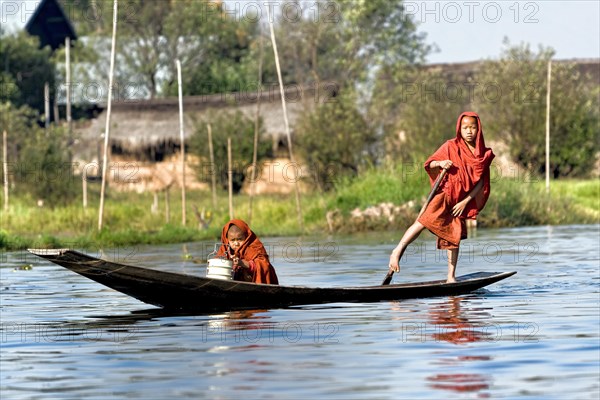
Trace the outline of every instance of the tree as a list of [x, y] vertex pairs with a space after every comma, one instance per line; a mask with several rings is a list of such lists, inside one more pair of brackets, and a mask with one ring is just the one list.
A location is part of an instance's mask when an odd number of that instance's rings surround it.
[[52, 97], [55, 83], [55, 65], [50, 59], [50, 50], [47, 46], [44, 50], [39, 48], [39, 40], [35, 37], [30, 36], [24, 32], [12, 35], [5, 35], [0, 33], [1, 44], [0, 49], [0, 58], [3, 71], [0, 75], [0, 96], [4, 102], [10, 100], [16, 107], [27, 105], [43, 113], [44, 109], [44, 83], [49, 82]]
[[[336, 95], [330, 102], [317, 104], [313, 114], [307, 112], [302, 118], [295, 130], [295, 141], [302, 157], [316, 170], [315, 182], [325, 189], [333, 187], [332, 178], [356, 175], [362, 167], [376, 163], [381, 153], [382, 125], [376, 117], [383, 98], [377, 95], [373, 79], [379, 71], [414, 64], [423, 60], [430, 48], [424, 44], [424, 35], [417, 33], [414, 21], [404, 13], [403, 2], [399, 0], [342, 0], [336, 2], [320, 1], [312, 2], [307, 6], [305, 2], [291, 1], [283, 3], [278, 17], [277, 34], [285, 82], [306, 85], [314, 85], [318, 90], [327, 89], [328, 93]], [[266, 59], [266, 76], [271, 76], [271, 62]]]
[[217, 1], [174, 0], [156, 1], [133, 0], [127, 5], [136, 10], [135, 14], [123, 21], [121, 28], [122, 36], [120, 56], [123, 60], [125, 68], [132, 74], [142, 78], [139, 82], [143, 87], [143, 91], [153, 98], [159, 95], [177, 95], [175, 59], [179, 59], [182, 63], [184, 86], [184, 95], [199, 95], [231, 91], [246, 82], [241, 60], [247, 52], [255, 24], [246, 19], [237, 20], [224, 11], [223, 4]]
[[68, 135], [65, 128], [52, 125], [48, 131], [41, 128], [32, 129], [26, 137], [19, 152], [16, 175], [16, 183], [20, 190], [27, 192], [35, 199], [43, 200], [45, 204], [52, 207], [71, 203], [75, 199], [81, 178], [75, 176], [76, 164], [72, 163], [69, 156]]
[[[228, 166], [227, 139], [231, 137], [232, 147], [232, 157], [233, 185], [235, 193], [239, 191], [251, 170], [252, 164], [254, 136], [254, 121], [244, 115], [240, 110], [234, 113], [228, 112], [218, 112], [210, 114], [207, 118], [195, 121], [196, 129], [189, 142], [190, 153], [196, 155], [201, 161], [197, 172], [200, 180], [209, 183], [213, 174], [217, 175], [217, 181], [222, 188], [226, 189], [228, 184]], [[261, 159], [272, 156], [272, 147], [269, 142], [259, 140], [257, 161], [260, 165]], [[214, 164], [210, 163], [207, 140], [207, 126], [210, 122], [211, 126], [214, 153]], [[264, 129], [259, 119], [259, 135], [264, 137]]]
[[[554, 53], [551, 48], [541, 48], [536, 54], [526, 45], [512, 47], [506, 42], [507, 48], [499, 61], [486, 61], [477, 77], [479, 93], [475, 98], [477, 107], [486, 123], [486, 132], [493, 132], [495, 136], [508, 144], [513, 159], [527, 170], [541, 174], [545, 172], [545, 133], [547, 66]], [[599, 120], [598, 85], [589, 85], [577, 71], [574, 64], [565, 62], [554, 62], [552, 69], [551, 113], [550, 128], [551, 141], [550, 154], [550, 168], [554, 177], [565, 176], [586, 176], [594, 164], [596, 155], [600, 149], [597, 134]]]
[[410, 67], [383, 71], [378, 78], [371, 111], [373, 118], [379, 120], [385, 135], [387, 148], [386, 152], [392, 160], [408, 162], [413, 161], [420, 163], [444, 142], [454, 136], [456, 119], [468, 103], [468, 94], [463, 85], [455, 83], [453, 77], [449, 76], [439, 69], [419, 67]]
[[[166, 26], [170, 36], [177, 39], [168, 41], [167, 52], [169, 59], [181, 58], [183, 67], [184, 95], [199, 95], [242, 91], [255, 81], [255, 75], [249, 75], [247, 68], [248, 64], [243, 62], [249, 53], [251, 43], [256, 34], [258, 25], [256, 20], [232, 15], [226, 12], [225, 7], [221, 2], [204, 2], [192, 1], [185, 11], [171, 13]], [[173, 95], [177, 94], [176, 75], [172, 72], [169, 79], [164, 82], [164, 92]], [[182, 20], [181, 16], [182, 12], [188, 13], [188, 17]], [[250, 62], [257, 63], [257, 59]]]
[[424, 42], [425, 36], [417, 32], [415, 23], [404, 11], [403, 0], [341, 0], [335, 2], [321, 0], [314, 2], [289, 1], [283, 4], [279, 18], [277, 35], [281, 48], [282, 67], [294, 83], [306, 84], [311, 82], [334, 81], [341, 87], [352, 86], [360, 82], [368, 81], [377, 69], [387, 66], [416, 63], [423, 60], [430, 48]]
[[377, 157], [377, 136], [375, 131], [369, 127], [367, 122], [357, 108], [356, 99], [350, 92], [344, 92], [341, 96], [320, 106], [313, 112], [306, 112], [299, 120], [295, 131], [297, 146], [301, 156], [313, 171], [314, 183], [323, 190], [333, 189], [335, 182], [344, 177], [355, 177], [361, 169], [375, 164]]
[[48, 205], [52, 206], [71, 202], [75, 196], [77, 183], [81, 180], [74, 178], [74, 167], [69, 158], [67, 134], [64, 128], [53, 126], [47, 131], [40, 127], [36, 122], [39, 115], [37, 111], [25, 105], [17, 108], [12, 103], [0, 103], [0, 130], [6, 129], [10, 136], [9, 147], [10, 161], [2, 167], [8, 168], [9, 177], [17, 192], [28, 194], [35, 200], [40, 199]]
[[[96, 34], [109, 34], [112, 26], [112, 14], [113, 2], [105, 0], [59, 0], [64, 11], [80, 37]], [[134, 14], [134, 10], [130, 4], [129, 9], [126, 13], [128, 16]], [[108, 28], [108, 33], [104, 31]]]
[[[184, 95], [197, 95], [231, 91], [248, 85], [249, 79], [242, 60], [246, 55], [256, 31], [257, 21], [247, 18], [240, 18], [226, 11], [227, 6], [220, 0], [203, 1], [195, 0], [130, 0], [119, 3], [117, 56], [115, 76], [119, 98], [152, 98], [177, 94], [177, 78], [175, 59], [181, 60], [184, 83]], [[105, 61], [109, 58], [112, 17], [112, 1], [90, 0], [61, 0], [63, 7], [68, 13], [86, 44], [97, 52], [100, 57], [87, 57], [87, 68], [95, 77], [86, 76], [81, 79], [92, 83], [99, 78], [105, 81], [108, 68]]]

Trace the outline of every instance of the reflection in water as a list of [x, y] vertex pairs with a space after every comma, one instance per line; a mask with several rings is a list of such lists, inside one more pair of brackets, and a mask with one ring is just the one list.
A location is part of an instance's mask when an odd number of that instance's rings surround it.
[[[427, 378], [430, 382], [435, 382], [428, 385], [432, 388], [437, 389], [448, 390], [458, 392], [478, 392], [482, 390], [489, 389], [488, 377], [481, 374], [438, 374]], [[490, 394], [482, 393], [477, 397], [489, 397]]]
[[437, 304], [432, 307], [429, 313], [431, 322], [434, 328], [434, 332], [431, 336], [437, 341], [444, 341], [457, 344], [476, 342], [486, 339], [491, 333], [475, 329], [474, 325], [468, 320], [466, 314], [461, 311], [461, 302], [465, 300], [464, 298], [453, 296], [448, 298], [447, 304]]
[[[467, 302], [465, 297], [448, 297], [447, 303], [436, 303], [429, 311], [430, 322], [434, 326], [430, 337], [437, 341], [443, 341], [457, 345], [463, 345], [469, 343], [485, 340], [489, 338], [489, 333], [474, 326], [477, 322], [470, 321], [467, 314], [461, 307], [461, 302]], [[475, 373], [459, 372], [444, 375], [440, 373], [427, 377], [430, 388], [460, 392], [480, 392], [490, 388], [491, 376]], [[466, 367], [466, 363], [474, 361], [488, 361], [492, 358], [488, 356], [461, 356], [453, 358], [445, 358], [435, 361], [434, 364], [440, 364], [451, 365], [453, 369], [459, 370]], [[479, 397], [489, 397], [489, 393], [477, 393]], [[480, 309], [476, 320], [481, 320], [482, 316]]]
[[229, 334], [229, 336], [233, 335], [235, 342], [245, 341], [251, 343], [257, 342], [266, 332], [269, 332], [269, 325], [267, 321], [270, 318], [267, 313], [267, 310], [242, 310], [238, 311], [233, 311], [221, 314], [215, 314], [211, 315], [207, 325], [207, 329], [209, 333], [221, 335], [222, 338]]
[[[262, 311], [187, 313], [152, 308], [27, 253], [4, 253], [0, 259], [0, 353], [2, 399], [109, 398], [264, 398], [342, 398], [346, 399], [451, 398], [573, 398], [575, 393], [599, 400], [598, 371], [598, 238], [600, 225], [589, 226], [539, 227], [496, 230], [480, 229], [467, 261], [471, 269], [518, 270], [518, 276], [491, 286], [488, 291], [452, 298], [410, 299], [393, 302], [319, 305]], [[320, 239], [302, 238], [302, 250], [311, 256], [293, 263], [279, 255], [281, 278], [298, 285], [349, 285], [380, 278], [393, 239], [380, 234], [349, 239], [336, 239], [340, 255], [336, 261], [312, 258], [313, 243]], [[182, 245], [117, 248], [106, 254], [129, 263], [180, 272], [185, 269], [203, 275], [204, 267], [187, 260], [177, 263]], [[406, 280], [421, 281], [440, 271], [438, 266], [417, 267], [430, 261], [433, 253], [408, 263]], [[191, 254], [208, 254], [196, 248], [208, 249], [209, 242], [187, 245]], [[18, 267], [31, 264], [32, 269]]]

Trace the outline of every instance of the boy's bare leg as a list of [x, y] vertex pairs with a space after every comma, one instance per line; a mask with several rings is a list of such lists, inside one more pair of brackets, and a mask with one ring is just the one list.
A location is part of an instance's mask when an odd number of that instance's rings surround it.
[[420, 222], [416, 221], [407, 230], [399, 243], [396, 247], [391, 253], [390, 258], [389, 267], [396, 272], [400, 272], [400, 267], [399, 262], [408, 245], [414, 241], [420, 234], [425, 228]]
[[459, 248], [455, 248], [457, 249], [451, 249], [447, 250], [448, 258], [448, 269], [447, 282], [450, 283], [456, 282], [455, 275], [456, 268], [459, 252]]

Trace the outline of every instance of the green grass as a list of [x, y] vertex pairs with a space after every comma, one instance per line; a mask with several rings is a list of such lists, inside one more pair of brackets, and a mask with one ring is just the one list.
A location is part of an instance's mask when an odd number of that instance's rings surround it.
[[346, 213], [357, 207], [362, 208], [372, 205], [389, 202], [396, 204], [403, 204], [411, 200], [415, 200], [426, 196], [429, 188], [429, 181], [423, 169], [415, 169], [414, 164], [395, 168], [388, 167], [379, 169], [371, 169], [366, 171], [357, 179], [346, 179], [341, 181], [336, 188], [336, 193], [328, 204], [330, 208], [337, 208]]
[[551, 192], [555, 195], [573, 198], [575, 201], [577, 206], [586, 209], [597, 212], [600, 210], [600, 180], [596, 179], [591, 180], [557, 181], [551, 183]]
[[[164, 193], [160, 195], [157, 213], [150, 212], [154, 197], [150, 194], [108, 192], [105, 207], [103, 230], [98, 233], [98, 192], [89, 192], [90, 203], [87, 209], [83, 209], [80, 198], [70, 204], [54, 208], [38, 207], [33, 200], [26, 197], [11, 198], [9, 212], [2, 211], [0, 219], [0, 249], [20, 249], [30, 247], [88, 247], [142, 244], [176, 243], [219, 238], [221, 228], [229, 218], [227, 193], [219, 193], [217, 207], [213, 209], [211, 193], [191, 190], [187, 194], [187, 226], [181, 225], [181, 200], [179, 191], [172, 190], [170, 196], [170, 219], [167, 224]], [[404, 167], [366, 170], [359, 178], [342, 180], [331, 193], [301, 194], [304, 233], [299, 230], [295, 195], [265, 195], [254, 198], [251, 226], [260, 236], [285, 236], [305, 234], [322, 234], [328, 232], [327, 214], [335, 211], [335, 230], [343, 232], [366, 230], [403, 229], [411, 223], [429, 190], [428, 177], [419, 169], [409, 165]], [[546, 193], [544, 181], [532, 182], [503, 178], [492, 181], [492, 192], [487, 205], [478, 218], [480, 226], [495, 227], [558, 224], [598, 223], [600, 218], [600, 184], [597, 179], [552, 181], [550, 193]], [[415, 206], [406, 209], [393, 221], [374, 221], [358, 224], [349, 215], [354, 208], [362, 209], [382, 203], [404, 204], [412, 200]], [[248, 195], [234, 196], [235, 216], [248, 221]], [[193, 207], [210, 213], [212, 217], [208, 228], [200, 228]]]
[[545, 182], [541, 181], [530, 182], [516, 179], [500, 179], [492, 184], [492, 190], [490, 198], [486, 207], [481, 214], [479, 220], [483, 226], [515, 226], [538, 225], [551, 225], [585, 223], [598, 223], [600, 215], [600, 207], [598, 202], [600, 197], [599, 189], [597, 180], [574, 180], [552, 181], [550, 187], [550, 193], [546, 191]]

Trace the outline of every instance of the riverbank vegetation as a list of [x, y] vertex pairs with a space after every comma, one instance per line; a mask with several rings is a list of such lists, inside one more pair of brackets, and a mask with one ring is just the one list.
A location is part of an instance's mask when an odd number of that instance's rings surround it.
[[[597, 175], [600, 145], [597, 139], [600, 114], [597, 74], [574, 62], [553, 60], [554, 50], [545, 47], [533, 52], [528, 44], [506, 45], [499, 60], [477, 61], [465, 69], [424, 64], [431, 48], [401, 0], [341, 1], [318, 1], [292, 18], [284, 12], [276, 13], [274, 29], [279, 45], [284, 87], [312, 88], [315, 94], [295, 116], [291, 144], [273, 121], [283, 118], [277, 110], [262, 119], [208, 107], [198, 119], [185, 112], [195, 124], [185, 143], [163, 137], [180, 126], [147, 117], [151, 126], [129, 134], [140, 147], [126, 153], [118, 140], [111, 142], [111, 157], [119, 157], [134, 175], [138, 163], [154, 164], [157, 184], [137, 187], [145, 193], [119, 191], [115, 181], [129, 179], [113, 174], [109, 185], [102, 231], [98, 232], [99, 171], [84, 171], [78, 166], [100, 165], [102, 130], [81, 138], [60, 115], [66, 95], [65, 49], [39, 48], [39, 40], [25, 33], [9, 34], [0, 29], [0, 58], [6, 62], [0, 80], [0, 129], [7, 136], [1, 168], [11, 200], [0, 216], [0, 248], [15, 249], [29, 247], [86, 246], [181, 242], [219, 237], [220, 228], [229, 218], [228, 197], [225, 191], [229, 170], [237, 170], [233, 175], [235, 217], [249, 219], [248, 196], [239, 190], [248, 184], [250, 168], [227, 167], [227, 138], [233, 142], [232, 165], [252, 166], [255, 131], [258, 137], [257, 164], [276, 156], [312, 166], [302, 186], [309, 189], [301, 196], [303, 228], [299, 226], [294, 195], [260, 195], [254, 199], [251, 225], [261, 236], [348, 233], [369, 230], [403, 230], [413, 221], [430, 187], [421, 163], [446, 140], [454, 136], [457, 115], [470, 108], [480, 113], [487, 143], [511, 163], [510, 169], [527, 172], [507, 178], [493, 177], [491, 197], [477, 224], [490, 227], [548, 224], [598, 223], [600, 196]], [[136, 18], [120, 18], [115, 97], [143, 109], [147, 101], [177, 94], [175, 59], [182, 59], [184, 96], [232, 93], [260, 94], [279, 85], [270, 38], [261, 18], [240, 19], [228, 12], [224, 2], [165, 2], [131, 1]], [[101, 88], [108, 80], [105, 75], [111, 13], [107, 9], [92, 20], [80, 17], [86, 13], [69, 13], [82, 40], [76, 40], [70, 53], [73, 68], [70, 80], [75, 86]], [[183, 144], [200, 169], [198, 180], [206, 183], [208, 164], [219, 185], [218, 206], [214, 206], [210, 191], [188, 191], [187, 222], [182, 224], [175, 169], [169, 179], [160, 180], [158, 162], [177, 153]], [[77, 89], [73, 121], [83, 126], [100, 117], [107, 90], [94, 97]], [[545, 131], [548, 81], [552, 85], [551, 97], [549, 169], [546, 165]], [[81, 172], [90, 177], [87, 208], [82, 207]], [[60, 0], [68, 10], [87, 10], [87, 1]], [[145, 148], [142, 130], [160, 138]], [[282, 10], [297, 10], [303, 2], [284, 1]], [[541, 178], [547, 172], [554, 178], [548, 194]], [[214, 140], [214, 162], [209, 155], [208, 132]], [[75, 154], [76, 144], [98, 155]], [[170, 187], [171, 202], [167, 213], [165, 191]], [[44, 100], [51, 100], [54, 110], [51, 117]], [[49, 96], [42, 96], [45, 81], [49, 86]]]
[[[88, 207], [84, 210], [80, 201], [52, 208], [37, 205], [31, 197], [23, 196], [13, 199], [8, 212], [2, 212], [0, 236], [0, 249], [21, 249], [31, 247], [89, 247], [188, 242], [209, 239], [218, 240], [221, 228], [229, 217], [226, 192], [221, 192], [218, 197], [218, 207], [213, 210], [211, 193], [204, 191], [188, 192], [187, 226], [181, 224], [181, 203], [177, 193], [171, 193], [170, 210], [170, 221], [166, 223], [166, 214], [164, 198], [159, 202], [159, 207], [152, 211], [154, 200], [152, 194], [123, 193], [109, 192], [106, 205], [103, 231], [97, 232], [98, 204], [96, 191], [90, 190]], [[303, 234], [348, 233], [364, 230], [384, 230], [403, 231], [412, 223], [429, 189], [428, 180], [421, 174], [404, 172], [400, 169], [371, 169], [361, 177], [337, 182], [335, 190], [322, 194], [303, 194], [302, 199], [304, 232], [300, 232], [293, 195], [261, 196], [254, 198], [251, 225], [260, 236], [299, 236]], [[492, 196], [478, 220], [479, 227], [496, 227], [556, 224], [588, 224], [600, 222], [600, 185], [598, 180], [552, 180], [550, 193], [546, 194], [545, 181], [507, 178], [498, 178], [492, 182]], [[248, 195], [234, 196], [235, 216], [248, 220]], [[364, 210], [388, 203], [397, 212], [364, 215]]]

